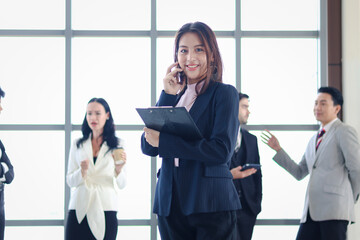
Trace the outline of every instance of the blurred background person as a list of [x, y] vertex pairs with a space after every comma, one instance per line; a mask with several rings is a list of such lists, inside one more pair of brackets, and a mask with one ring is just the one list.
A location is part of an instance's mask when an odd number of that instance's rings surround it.
[[238, 117], [240, 124], [235, 150], [231, 159], [230, 169], [233, 176], [233, 182], [238, 193], [242, 208], [241, 210], [237, 210], [237, 219], [238, 239], [245, 240], [250, 240], [252, 237], [253, 231], [257, 216], [261, 212], [262, 190], [262, 178], [261, 169], [251, 168], [243, 171], [242, 167], [246, 164], [256, 164], [260, 165], [260, 160], [257, 139], [258, 138], [242, 127], [247, 123], [250, 114], [249, 107], [249, 97], [247, 94], [239, 93], [239, 112]]
[[337, 116], [343, 105], [343, 98], [341, 93], [338, 89], [331, 87], [322, 87], [318, 89], [318, 93], [313, 109], [315, 117], [321, 124], [319, 131], [310, 139], [305, 152], [300, 162], [298, 163], [292, 160], [282, 147], [276, 137], [268, 131], [263, 132], [262, 137], [262, 141], [277, 152], [273, 159], [277, 163], [292, 175], [299, 181], [310, 174], [306, 195], [304, 207], [296, 240], [346, 240], [347, 228], [350, 223], [355, 221], [355, 212], [354, 207], [359, 197], [360, 191], [360, 147], [356, 130], [352, 127], [343, 123]]
[[[4, 184], [9, 184], [13, 181], [14, 177], [14, 172], [13, 167], [5, 151], [5, 148], [3, 144], [0, 139], [0, 240], [4, 240], [5, 220], [4, 199]], [[1, 98], [4, 98], [5, 94], [5, 92], [0, 88], [0, 113], [3, 109], [1, 103]]]
[[84, 120], [82, 126], [82, 137], [74, 141], [70, 151], [67, 178], [67, 183], [72, 189], [69, 207], [69, 212], [66, 225], [65, 240], [82, 240], [98, 239], [115, 240], [118, 228], [117, 213], [119, 201], [117, 193], [117, 189], [121, 189], [125, 187], [126, 183], [126, 173], [124, 168], [126, 161], [126, 155], [123, 149], [123, 141], [115, 136], [115, 127], [109, 105], [103, 98], [93, 98], [88, 103]]

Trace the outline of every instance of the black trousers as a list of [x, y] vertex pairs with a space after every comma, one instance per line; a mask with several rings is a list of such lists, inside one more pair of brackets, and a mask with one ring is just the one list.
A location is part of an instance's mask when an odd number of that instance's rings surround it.
[[349, 222], [344, 220], [340, 220], [318, 221], [313, 221], [310, 216], [309, 210], [307, 216], [307, 220], [305, 223], [301, 223], [296, 239], [297, 240], [346, 240], [346, 236], [347, 228]]
[[249, 207], [248, 206], [245, 201], [241, 201], [242, 207], [244, 209], [238, 210], [236, 211], [237, 215], [237, 240], [251, 240], [255, 223], [256, 221], [257, 215], [255, 215], [251, 212]]
[[0, 240], [4, 240], [5, 223], [5, 218], [4, 201], [4, 195], [2, 183], [0, 183], [1, 184], [0, 187]]
[[[86, 216], [85, 217], [80, 224], [77, 221], [76, 214], [75, 210], [70, 210], [68, 215], [65, 232], [65, 240], [96, 240], [91, 231], [88, 224]], [[105, 235], [104, 240], [115, 240], [117, 235], [118, 226], [117, 219], [115, 211], [105, 211]]]
[[181, 210], [178, 197], [175, 190], [173, 188], [173, 194], [171, 206], [170, 215], [166, 217], [162, 216], [158, 216], [158, 225], [160, 234], [162, 240], [236, 240], [236, 211], [228, 211], [205, 213], [199, 213], [186, 216]]
[[4, 240], [5, 222], [5, 218], [4, 207], [2, 206], [0, 206], [0, 240]]

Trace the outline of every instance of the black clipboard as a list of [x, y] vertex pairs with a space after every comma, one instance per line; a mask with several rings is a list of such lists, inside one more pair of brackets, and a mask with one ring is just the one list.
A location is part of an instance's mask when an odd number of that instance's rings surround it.
[[164, 132], [180, 136], [188, 140], [194, 140], [201, 139], [202, 135], [193, 120], [189, 113], [185, 107], [170, 107], [161, 107], [139, 108], [135, 108], [145, 124], [146, 127], [162, 132]]

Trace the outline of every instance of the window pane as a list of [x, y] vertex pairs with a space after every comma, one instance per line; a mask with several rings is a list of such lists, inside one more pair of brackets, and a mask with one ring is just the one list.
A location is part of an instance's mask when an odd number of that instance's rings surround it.
[[230, 85], [236, 86], [236, 65], [235, 67], [236, 62], [235, 53], [236, 55], [235, 46], [235, 40], [232, 38], [217, 38], [220, 53], [222, 58], [223, 64], [223, 82], [227, 84], [232, 84]]
[[131, 240], [133, 239], [150, 240], [150, 227], [148, 226], [125, 226], [123, 227], [118, 227], [118, 229], [117, 240]]
[[[205, 23], [210, 26], [213, 30], [235, 30], [235, 0], [224, 0], [220, 1], [214, 0], [197, 0], [199, 1], [184, 0], [180, 2], [176, 1], [162, 0], [157, 0], [157, 22], [158, 30], [177, 30], [186, 23], [191, 22], [200, 21]], [[219, 9], [225, 14], [219, 16]]]
[[[156, 99], [157, 101], [163, 88], [163, 78], [165, 77], [167, 68], [174, 62], [174, 37], [169, 38], [158, 38], [157, 41], [157, 86]], [[232, 38], [217, 38], [218, 43], [220, 52], [223, 62], [223, 82], [234, 86], [236, 85], [235, 70], [235, 40]]]
[[72, 83], [72, 120], [74, 124], [81, 124], [84, 119], [87, 103], [92, 97], [104, 97], [109, 104], [114, 118], [115, 124], [144, 124], [134, 108], [139, 107], [150, 106], [150, 42], [149, 38], [74, 38], [73, 42]]
[[[254, 228], [253, 237], [252, 235], [252, 240], [275, 239], [278, 240], [283, 240], [296, 239], [297, 232], [299, 227], [297, 226], [268, 226], [256, 225]], [[268, 237], [271, 236], [271, 238]]]
[[11, 227], [7, 226], [5, 229], [5, 239], [8, 240], [30, 239], [43, 240], [63, 240], [64, 238], [64, 227], [60, 226], [48, 227], [37, 227], [33, 226], [15, 227]]
[[[124, 140], [125, 146], [124, 146], [127, 156], [127, 186], [119, 191], [119, 195], [120, 201], [118, 214], [117, 215], [119, 219], [150, 219], [150, 214], [152, 210], [150, 191], [150, 171], [151, 159], [142, 153], [140, 147], [140, 140], [142, 131], [117, 131], [116, 133], [118, 137]], [[72, 134], [72, 141], [82, 136], [80, 131], [74, 131]]]
[[0, 1], [0, 29], [65, 29], [65, 0], [31, 0], [33, 1], [25, 0], [12, 0], [10, 1]]
[[72, 8], [73, 29], [81, 29], [86, 30], [90, 29], [99, 30], [146, 30], [150, 29], [150, 5], [151, 1], [145, 0], [120, 1], [116, 0], [104, 0], [98, 1], [78, 0], [76, 1], [72, 1]]
[[156, 55], [157, 61], [156, 72], [157, 74], [156, 81], [156, 101], [159, 99], [161, 92], [163, 89], [163, 79], [166, 75], [167, 68], [173, 63], [174, 63], [174, 37], [170, 37], [172, 38], [157, 38], [157, 57]]
[[274, 0], [270, 1], [266, 0], [241, 0], [241, 25], [242, 30], [319, 30], [319, 0]]
[[[151, 158], [141, 153], [140, 142], [142, 131], [118, 131], [116, 135], [125, 140], [125, 148], [127, 155], [127, 173], [128, 179], [127, 186], [120, 191], [120, 198], [122, 202], [119, 209], [118, 216], [119, 219], [150, 219], [150, 214], [152, 211], [150, 191], [151, 183], [150, 179], [151, 167]], [[133, 239], [148, 239], [146, 238], [134, 237]]]
[[[308, 181], [308, 177], [306, 177], [302, 180], [298, 181], [285, 170], [272, 160], [276, 152], [269, 147], [260, 140], [261, 131], [253, 131], [252, 133], [258, 137], [258, 141], [262, 173], [263, 177], [262, 181], [263, 189], [262, 212], [258, 215], [258, 219], [299, 219], [302, 214], [306, 189]], [[278, 139], [282, 147], [294, 161], [299, 163], [304, 153], [308, 142], [315, 132], [313, 131], [293, 131], [289, 132], [271, 131]]]
[[64, 123], [65, 83], [65, 51], [63, 38], [39, 38], [33, 37], [17, 38], [5, 37], [0, 39], [0, 70], [1, 88], [7, 93], [2, 102], [4, 109], [2, 116], [2, 123], [9, 124], [59, 124]]
[[[6, 186], [5, 202], [7, 220], [47, 219], [64, 219], [64, 172], [65, 168], [64, 157], [64, 132], [26, 131], [27, 132], [16, 131], [4, 131], [1, 137], [8, 156], [14, 167], [15, 176], [13, 182]], [[21, 146], [18, 145], [21, 141]]]
[[316, 90], [318, 85], [317, 52], [317, 40], [313, 39], [242, 39], [242, 66], [241, 70], [242, 78], [242, 91], [250, 96], [252, 113], [248, 124], [315, 124], [316, 121], [313, 115], [313, 107], [316, 96]]

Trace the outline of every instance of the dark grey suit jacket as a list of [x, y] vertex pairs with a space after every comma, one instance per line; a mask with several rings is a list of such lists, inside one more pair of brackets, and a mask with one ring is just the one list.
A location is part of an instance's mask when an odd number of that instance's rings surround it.
[[[247, 209], [255, 215], [259, 214], [261, 210], [262, 192], [262, 174], [260, 168], [256, 173], [247, 177], [243, 179], [237, 179], [233, 180], [236, 188], [239, 194], [242, 203], [246, 202], [250, 209]], [[257, 137], [251, 134], [245, 129], [241, 128], [242, 139], [241, 142], [241, 150], [233, 154], [231, 161], [230, 169], [249, 163], [260, 164], [260, 160], [257, 139]]]

